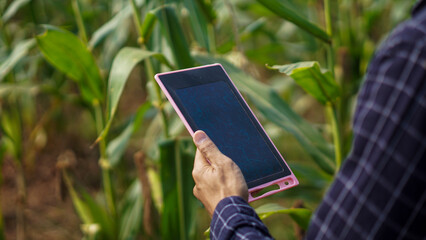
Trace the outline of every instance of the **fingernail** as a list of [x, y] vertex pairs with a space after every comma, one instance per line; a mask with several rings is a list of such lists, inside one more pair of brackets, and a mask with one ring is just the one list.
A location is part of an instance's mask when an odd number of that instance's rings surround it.
[[194, 138], [194, 142], [197, 144], [201, 144], [203, 142], [207, 139], [207, 135], [202, 131], [196, 131], [193, 138]]

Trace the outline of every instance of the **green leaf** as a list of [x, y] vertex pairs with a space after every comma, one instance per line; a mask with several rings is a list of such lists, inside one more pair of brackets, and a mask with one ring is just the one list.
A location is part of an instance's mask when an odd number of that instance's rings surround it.
[[175, 139], [171, 139], [160, 142], [159, 146], [161, 170], [160, 170], [163, 198], [163, 207], [161, 225], [161, 231], [163, 239], [181, 239], [179, 240], [193, 239], [195, 231], [195, 211], [197, 207], [196, 200], [193, 194], [193, 189], [194, 183], [192, 177], [193, 162], [195, 149], [191, 139], [185, 139], [179, 140]]
[[153, 12], [157, 17], [161, 24], [162, 30], [168, 43], [171, 48], [174, 58], [176, 64], [178, 68], [188, 68], [194, 66], [194, 62], [190, 54], [190, 50], [178, 18], [175, 11], [173, 7], [169, 5], [165, 5], [151, 11]]
[[199, 55], [194, 58], [201, 64], [208, 64], [216, 62], [221, 63], [240, 91], [246, 94], [265, 118], [292, 134], [320, 168], [330, 175], [334, 174], [334, 154], [332, 146], [326, 141], [318, 130], [292, 110], [288, 104], [283, 100], [275, 90], [254, 79], [253, 77], [245, 73], [241, 70], [227, 61], [223, 59]]
[[136, 65], [140, 62], [150, 57], [155, 57], [161, 62], [167, 65], [167, 66], [172, 67], [167, 60], [162, 54], [136, 48], [124, 47], [126, 48], [121, 49], [114, 59], [108, 81], [107, 106], [107, 123], [105, 128], [102, 132], [98, 139], [98, 140], [104, 138], [107, 134], [111, 125], [113, 119], [118, 106], [118, 103], [124, 89], [124, 87], [131, 72]]
[[112, 18], [107, 22], [104, 24], [94, 32], [91, 39], [90, 38], [89, 47], [93, 49], [98, 44], [107, 36], [112, 32], [119, 26], [122, 21], [131, 16], [132, 10], [130, 5], [128, 5], [121, 10]]
[[149, 11], [146, 15], [144, 19], [143, 23], [141, 27], [141, 31], [142, 43], [146, 43], [150, 37], [155, 25], [157, 18], [153, 11]]
[[312, 212], [311, 210], [303, 208], [285, 208], [277, 204], [273, 203], [269, 203], [261, 206], [255, 209], [256, 213], [259, 215], [260, 219], [264, 219], [274, 214], [280, 213], [289, 214], [289, 215], [303, 230], [307, 230], [310, 220]]
[[6, 112], [4, 108], [1, 112], [0, 119], [0, 128], [1, 138], [4, 145], [5, 151], [11, 154], [15, 160], [21, 161], [22, 151], [22, 131], [21, 126], [22, 122], [20, 114], [16, 108], [12, 108]]
[[18, 10], [26, 4], [30, 2], [30, 0], [14, 0], [8, 7], [3, 14], [2, 19], [2, 20], [4, 23], [8, 21], [11, 17], [13, 17]]
[[278, 0], [256, 0], [261, 4], [282, 18], [296, 25], [314, 36], [327, 43], [331, 43], [331, 37], [323, 30], [314, 24], [305, 19], [287, 7], [282, 1]]
[[70, 179], [68, 175], [64, 170], [63, 172], [63, 177], [72, 201], [75, 209], [79, 217], [84, 224], [89, 224], [94, 222], [93, 216], [91, 214], [87, 205], [80, 197], [73, 186]]
[[136, 114], [132, 117], [123, 131], [115, 138], [109, 142], [106, 151], [108, 158], [109, 163], [111, 167], [116, 166], [124, 153], [130, 139], [132, 135], [135, 131], [140, 125], [141, 120], [142, 121], [145, 114], [151, 107], [151, 102], [145, 102], [138, 110]]
[[329, 103], [334, 103], [340, 95], [340, 91], [338, 86], [333, 77], [331, 72], [327, 70], [320, 69], [319, 63], [315, 61], [308, 61], [306, 62], [301, 62], [292, 64], [284, 65], [275, 65], [268, 68], [278, 70], [294, 79], [296, 83], [300, 85], [305, 91], [317, 99], [320, 103], [324, 104]]
[[45, 25], [46, 32], [36, 37], [38, 46], [47, 60], [59, 70], [63, 72], [77, 83], [84, 99], [91, 104], [94, 104], [95, 100], [99, 101], [103, 101], [103, 85], [104, 85], [94, 58], [80, 39], [69, 31], [63, 30], [49, 25]]
[[192, 29], [192, 33], [193, 33], [196, 40], [201, 46], [209, 51], [211, 51], [208, 31], [208, 21], [207, 17], [202, 13], [204, 13], [200, 7], [197, 1], [191, 0], [184, 0], [184, 3], [189, 12], [189, 18]]
[[116, 231], [114, 221], [108, 214], [102, 205], [95, 202], [93, 198], [89, 194], [82, 190], [82, 196], [81, 198], [75, 189], [67, 172], [63, 170], [63, 177], [75, 209], [83, 224], [92, 224], [97, 223], [100, 227], [100, 231], [102, 235], [102, 239], [116, 239]]
[[216, 13], [211, 1], [207, 0], [195, 0], [200, 9], [203, 13], [209, 23], [213, 24], [217, 17], [217, 13]]
[[116, 229], [114, 221], [115, 219], [108, 215], [108, 214], [105, 208], [101, 204], [96, 202], [87, 192], [83, 191], [82, 190], [82, 194], [83, 200], [86, 205], [89, 212], [91, 216], [92, 222], [89, 223], [96, 223], [100, 225], [100, 232], [104, 239], [115, 239], [116, 231]]
[[27, 56], [28, 52], [31, 48], [35, 46], [36, 41], [33, 39], [28, 39], [20, 42], [14, 47], [12, 52], [11, 53], [0, 65], [0, 83], [3, 79], [13, 68], [20, 60]]
[[135, 179], [127, 190], [122, 199], [120, 205], [120, 220], [119, 239], [136, 239], [137, 235], [142, 228], [143, 208], [142, 187], [140, 183], [139, 179]]

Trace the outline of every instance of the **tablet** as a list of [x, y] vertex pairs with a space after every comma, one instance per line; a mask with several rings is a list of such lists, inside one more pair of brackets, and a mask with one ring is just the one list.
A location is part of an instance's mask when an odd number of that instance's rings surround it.
[[[249, 189], [249, 202], [259, 199], [298, 185], [298, 181], [248, 105], [236, 87], [220, 64], [213, 64], [199, 67], [157, 74], [155, 79], [192, 136], [196, 130], [203, 130], [212, 140], [223, 154], [232, 159], [241, 169]], [[255, 192], [272, 185], [277, 185], [280, 189], [275, 189], [258, 196], [252, 196]]]

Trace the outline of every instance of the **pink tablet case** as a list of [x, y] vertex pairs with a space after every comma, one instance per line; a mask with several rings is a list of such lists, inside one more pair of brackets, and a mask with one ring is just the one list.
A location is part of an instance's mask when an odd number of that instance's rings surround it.
[[[156, 80], [159, 85], [169, 101], [191, 135], [193, 137], [194, 132], [183, 115], [171, 96], [162, 82], [159, 77], [163, 75], [171, 74], [184, 71], [209, 67], [214, 66], [220, 66], [226, 74], [228, 78], [241, 97], [244, 101], [251, 113], [259, 124], [274, 147], [289, 170], [291, 174], [285, 177], [277, 179], [255, 187], [249, 189], [249, 197], [248, 202], [258, 200], [276, 193], [293, 187], [298, 185], [299, 183], [297, 179], [274, 144], [255, 115], [254, 114], [241, 94], [221, 64], [216, 63], [214, 64], [206, 65], [197, 67], [179, 70], [168, 72], [156, 74], [155, 77]], [[267, 192], [261, 195], [262, 196], [253, 197], [252, 194], [274, 184], [278, 185], [279, 189]]]

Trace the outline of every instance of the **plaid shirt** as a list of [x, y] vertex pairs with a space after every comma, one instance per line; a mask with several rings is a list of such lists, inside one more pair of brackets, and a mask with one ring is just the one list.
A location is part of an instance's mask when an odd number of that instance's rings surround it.
[[[413, 10], [413, 18], [397, 27], [376, 53], [370, 64], [364, 83], [359, 95], [354, 121], [354, 137], [352, 150], [316, 212], [313, 216], [307, 234], [307, 239], [426, 239], [426, 46], [426, 1], [420, 1]], [[254, 211], [244, 200], [238, 197], [230, 197], [222, 200], [216, 207], [211, 224], [211, 239], [271, 239], [271, 236]]]

